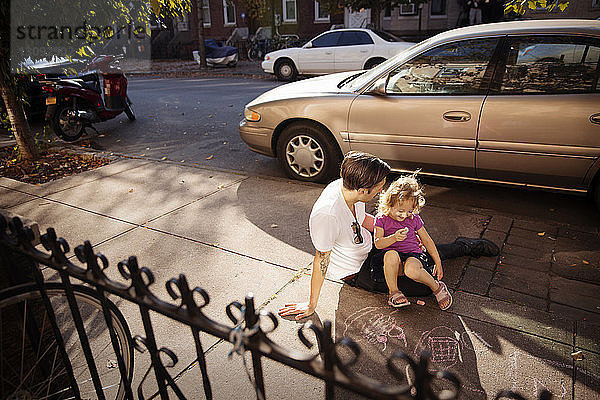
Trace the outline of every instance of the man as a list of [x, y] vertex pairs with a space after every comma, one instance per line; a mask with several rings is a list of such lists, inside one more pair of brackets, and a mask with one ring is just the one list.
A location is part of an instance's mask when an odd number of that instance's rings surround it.
[[[374, 282], [370, 277], [369, 258], [372, 247], [372, 234], [374, 227], [375, 217], [365, 212], [365, 205], [383, 190], [390, 168], [388, 164], [376, 157], [369, 154], [358, 152], [348, 152], [342, 161], [340, 174], [341, 178], [329, 184], [323, 191], [313, 207], [309, 222], [310, 236], [316, 251], [312, 267], [309, 302], [287, 304], [278, 311], [281, 316], [296, 315], [296, 320], [310, 316], [315, 311], [326, 274], [333, 279], [341, 279], [354, 286], [358, 286], [371, 291], [388, 291], [385, 283]], [[465, 255], [497, 255], [500, 249], [491, 242], [483, 239], [458, 238], [454, 243], [437, 246], [442, 260]], [[402, 275], [397, 282], [407, 296], [427, 295], [432, 292], [425, 286], [411, 281]]]

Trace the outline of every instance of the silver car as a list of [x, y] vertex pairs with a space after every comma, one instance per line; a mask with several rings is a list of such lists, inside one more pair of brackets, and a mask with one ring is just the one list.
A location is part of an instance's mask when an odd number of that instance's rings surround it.
[[397, 171], [411, 171], [420, 168], [424, 174], [594, 193], [596, 201], [600, 204], [600, 20], [537, 20], [480, 25], [445, 32], [420, 43], [368, 71], [348, 72], [310, 79], [281, 86], [264, 93], [246, 106], [244, 120], [240, 122], [239, 133], [251, 150], [278, 158], [287, 175], [300, 180], [326, 182], [338, 176], [338, 167], [342, 154], [350, 150], [367, 151], [385, 160]]

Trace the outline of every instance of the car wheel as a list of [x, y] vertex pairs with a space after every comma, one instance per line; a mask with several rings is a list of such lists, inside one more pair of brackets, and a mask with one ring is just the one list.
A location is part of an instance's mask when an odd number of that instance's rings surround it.
[[322, 128], [310, 123], [303, 122], [290, 125], [282, 132], [277, 144], [277, 157], [287, 176], [294, 179], [311, 182], [318, 182], [327, 183], [339, 177], [339, 168], [341, 161], [341, 154], [333, 138]]
[[281, 60], [276, 63], [275, 68], [275, 73], [278, 79], [284, 81], [292, 81], [297, 77], [298, 73], [296, 68], [294, 64], [291, 60]]
[[375, 58], [368, 60], [365, 64], [365, 69], [371, 69], [376, 66], [380, 64], [386, 60], [382, 58]]

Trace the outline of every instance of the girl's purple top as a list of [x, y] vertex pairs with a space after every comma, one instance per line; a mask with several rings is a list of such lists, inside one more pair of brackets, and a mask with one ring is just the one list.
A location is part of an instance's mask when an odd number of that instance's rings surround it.
[[375, 222], [375, 226], [383, 228], [385, 237], [394, 234], [397, 230], [409, 227], [406, 239], [402, 241], [397, 241], [385, 249], [387, 250], [395, 250], [402, 253], [423, 253], [417, 241], [416, 232], [424, 225], [420, 215], [414, 215], [412, 219], [409, 216], [402, 221], [398, 221], [387, 215], [378, 215]]

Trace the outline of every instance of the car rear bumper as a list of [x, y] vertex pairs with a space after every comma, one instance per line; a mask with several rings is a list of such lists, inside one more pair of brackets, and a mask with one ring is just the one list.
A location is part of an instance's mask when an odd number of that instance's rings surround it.
[[245, 120], [239, 122], [239, 133], [241, 138], [248, 146], [252, 151], [272, 157], [275, 156], [271, 147], [272, 129], [252, 126]]

